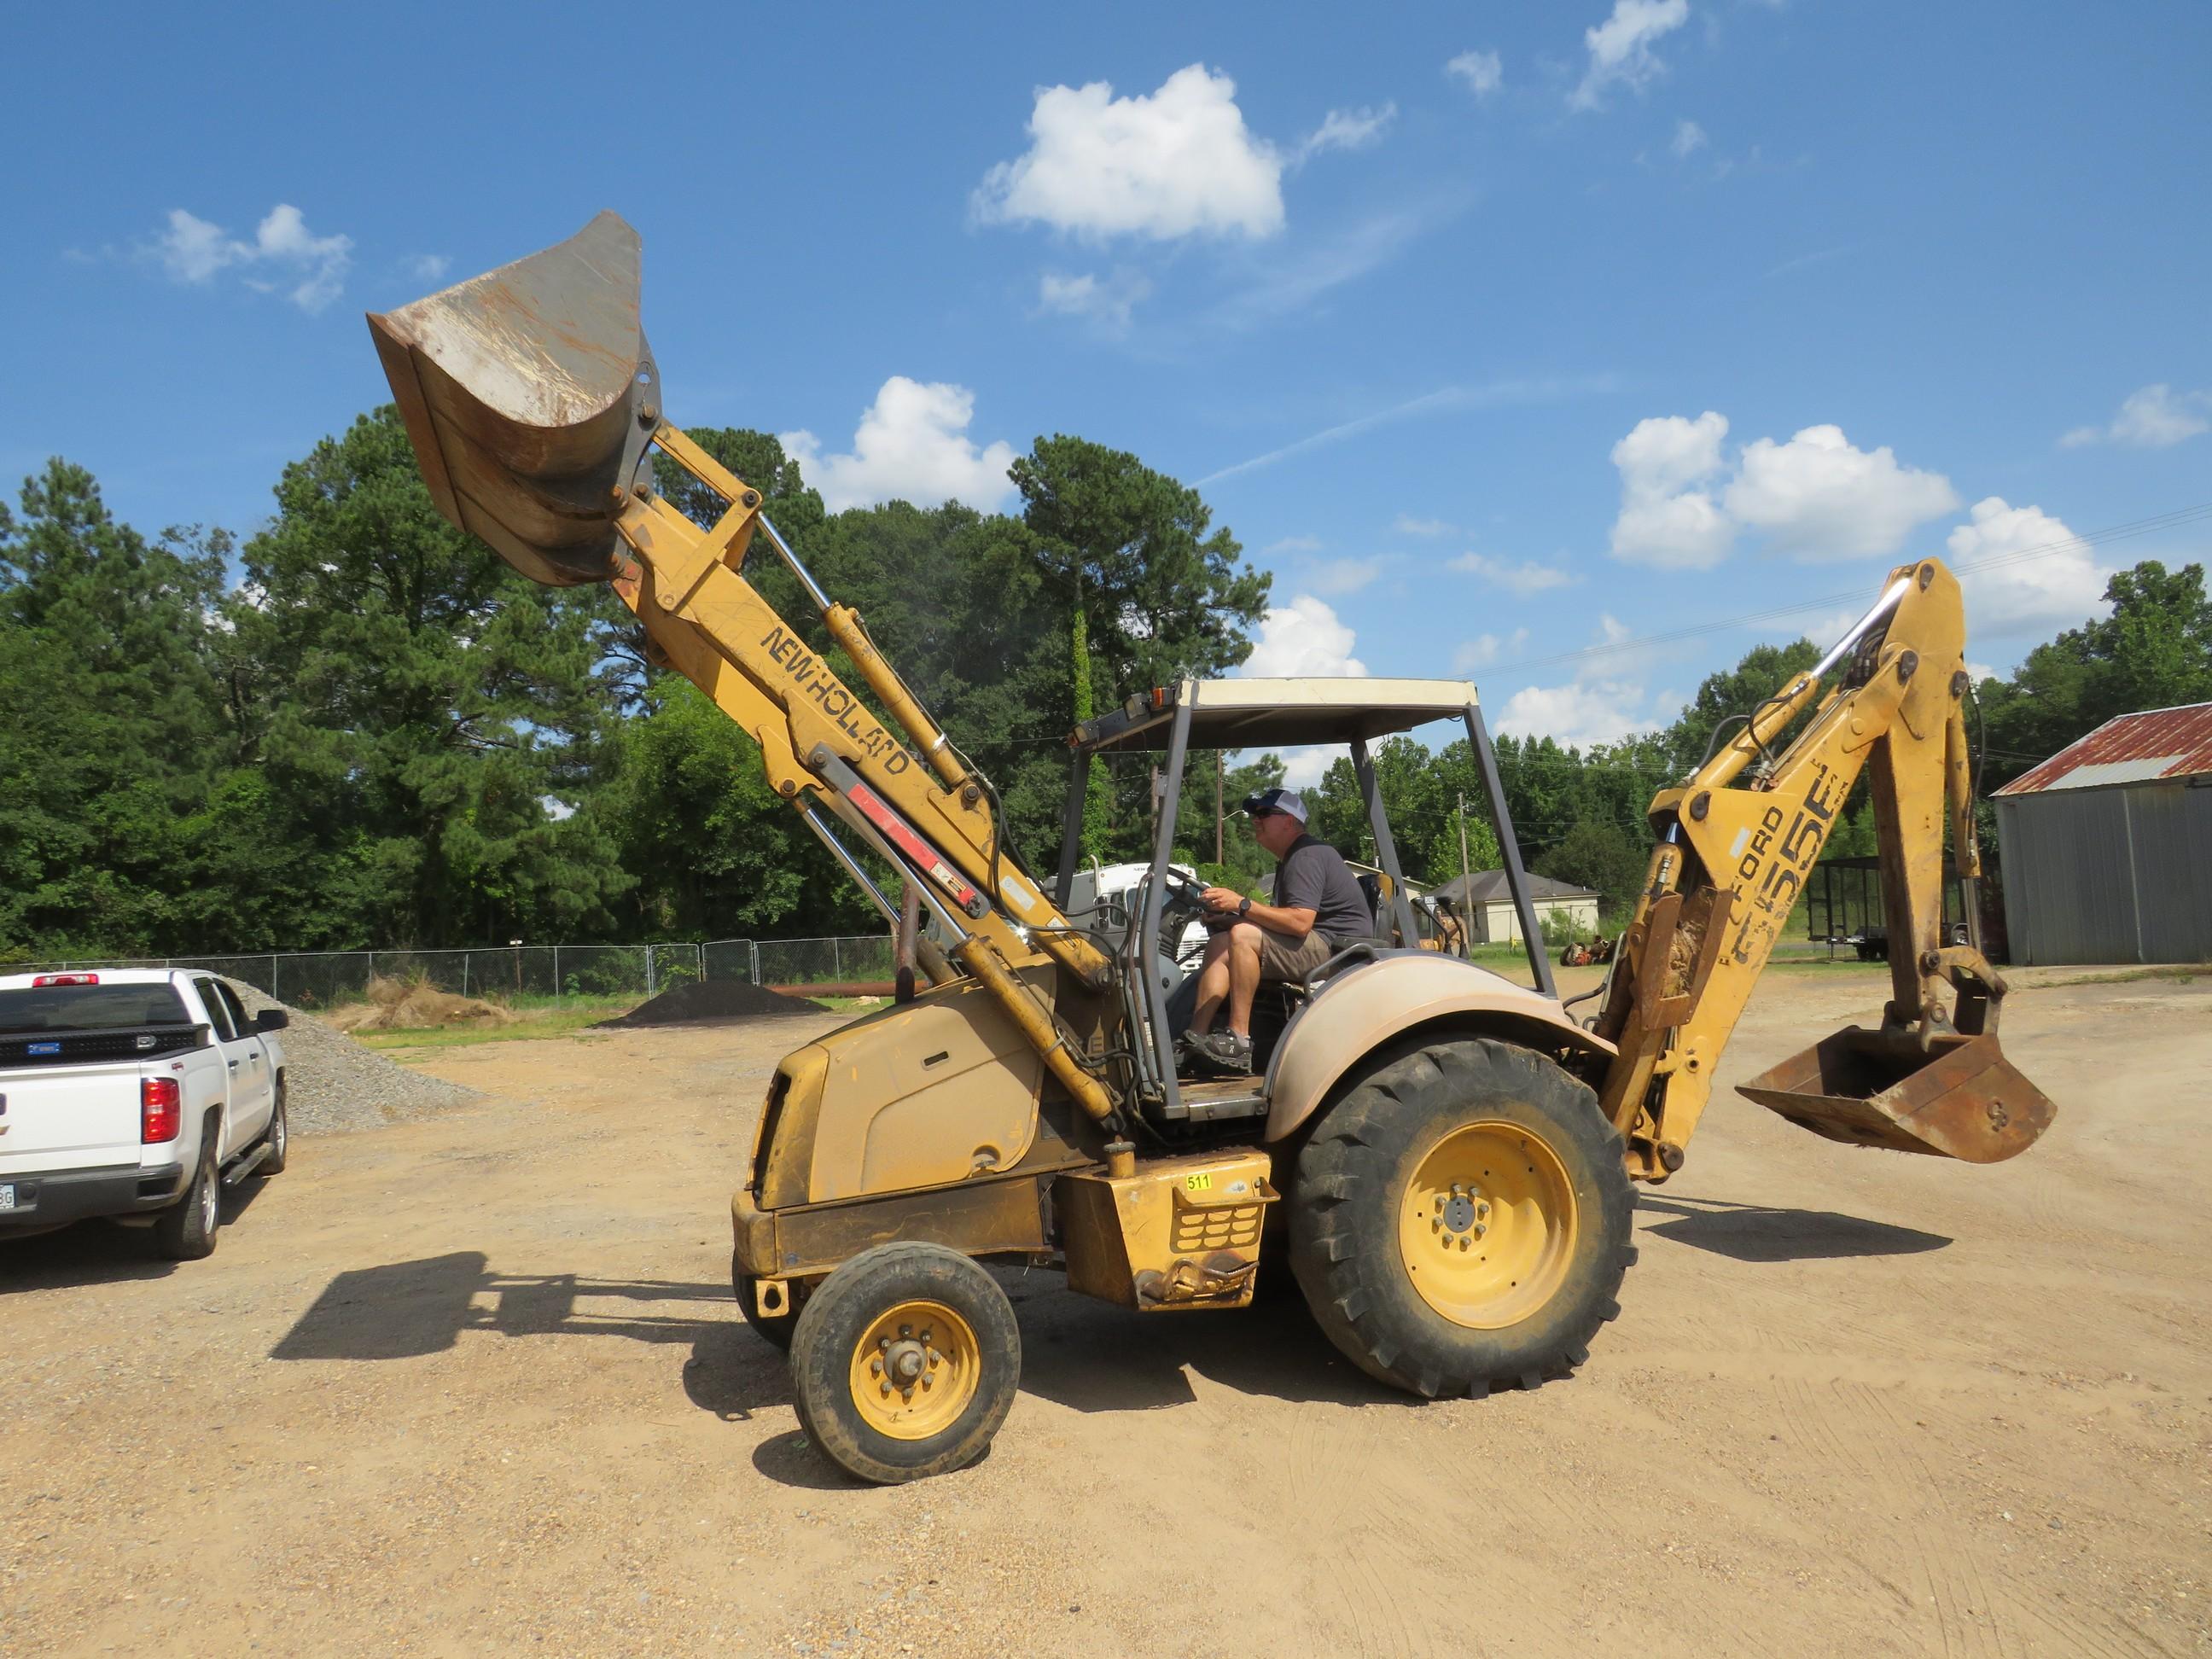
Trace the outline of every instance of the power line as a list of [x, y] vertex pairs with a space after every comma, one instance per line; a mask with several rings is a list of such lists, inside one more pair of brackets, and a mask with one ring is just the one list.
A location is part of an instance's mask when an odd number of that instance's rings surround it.
[[[1689, 639], [1838, 605], [1864, 602], [1864, 590], [1854, 590], [1689, 625], [1660, 633], [1610, 641], [1540, 657], [1523, 659], [1493, 665], [1488, 672], [1518, 671]], [[1954, 564], [1954, 571], [1971, 572], [2002, 568], [2045, 557], [2179, 527], [2212, 518], [2212, 502], [2205, 502], [2094, 532]]]

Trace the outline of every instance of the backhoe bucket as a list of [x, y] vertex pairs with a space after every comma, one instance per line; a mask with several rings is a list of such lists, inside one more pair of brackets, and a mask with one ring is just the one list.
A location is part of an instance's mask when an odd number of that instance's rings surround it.
[[441, 512], [457, 526], [480, 538], [519, 572], [542, 584], [568, 586], [608, 580], [617, 544], [617, 490], [635, 483], [661, 402], [657, 374], [640, 327], [640, 241], [635, 230], [613, 212], [603, 212], [575, 235], [549, 249], [368, 320], [428, 488]]
[[2052, 1103], [2003, 1057], [1996, 1035], [1936, 1035], [1923, 1050], [1915, 1033], [1850, 1027], [1738, 1087], [1740, 1093], [1803, 1127], [1833, 1140], [1991, 1164], [2014, 1157], [2034, 1143], [2056, 1115]]

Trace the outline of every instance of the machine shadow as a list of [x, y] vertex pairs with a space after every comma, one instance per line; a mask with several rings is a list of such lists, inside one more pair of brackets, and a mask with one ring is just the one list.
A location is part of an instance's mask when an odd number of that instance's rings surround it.
[[1405, 1404], [1411, 1399], [1374, 1382], [1341, 1356], [1312, 1320], [1284, 1264], [1272, 1261], [1262, 1269], [1255, 1304], [1243, 1310], [1139, 1314], [1072, 1292], [1056, 1271], [1007, 1269], [998, 1275], [1014, 1304], [1023, 1334], [1023, 1390], [1085, 1413], [1155, 1410], [1194, 1402], [1190, 1372], [1237, 1392], [1291, 1401], [1364, 1405]]
[[[595, 1279], [576, 1274], [515, 1275], [492, 1272], [483, 1252], [461, 1252], [339, 1273], [270, 1351], [271, 1359], [374, 1362], [422, 1357], [452, 1349], [465, 1331], [503, 1336], [615, 1337], [658, 1345], [689, 1344], [693, 1351], [683, 1367], [685, 1392], [694, 1404], [726, 1421], [746, 1421], [761, 1407], [787, 1403], [790, 1396], [782, 1355], [752, 1334], [735, 1315], [728, 1285]], [[700, 1306], [698, 1316], [665, 1311], [670, 1304]]]
[[1638, 1209], [1664, 1212], [1678, 1218], [1650, 1227], [1651, 1234], [1742, 1261], [1756, 1263], [1920, 1254], [1942, 1249], [1954, 1243], [1951, 1237], [1835, 1212], [1771, 1207], [1687, 1197], [1657, 1197], [1645, 1191], [1638, 1194]]

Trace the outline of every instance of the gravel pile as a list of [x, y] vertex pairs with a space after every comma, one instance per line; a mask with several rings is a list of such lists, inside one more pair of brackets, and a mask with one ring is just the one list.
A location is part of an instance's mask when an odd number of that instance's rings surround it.
[[410, 1070], [372, 1051], [312, 1015], [278, 1001], [249, 985], [234, 980], [228, 981], [251, 1015], [268, 1008], [285, 1008], [290, 1023], [278, 1036], [285, 1056], [288, 1126], [299, 1133], [332, 1133], [377, 1127], [410, 1114], [445, 1109], [480, 1097], [476, 1091]]
[[684, 981], [622, 1016], [597, 1023], [598, 1026], [625, 1029], [826, 1012], [823, 1004], [780, 993], [742, 981], [713, 980]]

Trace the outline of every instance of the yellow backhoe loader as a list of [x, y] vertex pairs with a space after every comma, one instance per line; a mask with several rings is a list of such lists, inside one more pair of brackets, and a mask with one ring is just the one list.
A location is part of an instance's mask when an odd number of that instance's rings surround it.
[[[1148, 690], [1075, 732], [1059, 880], [1049, 890], [1006, 846], [996, 793], [764, 516], [761, 496], [668, 422], [659, 374], [641, 331], [639, 239], [609, 213], [566, 242], [368, 321], [432, 497], [447, 517], [538, 582], [611, 585], [641, 621], [654, 661], [685, 673], [757, 740], [769, 780], [921, 957], [927, 988], [796, 1048], [773, 1077], [745, 1183], [732, 1197], [734, 1286], [745, 1319], [789, 1351], [798, 1413], [813, 1443], [853, 1475], [891, 1483], [960, 1468], [984, 1450], [1014, 1400], [1021, 1343], [1008, 1298], [979, 1258], [1060, 1267], [1073, 1289], [1145, 1314], [1243, 1308], [1277, 1239], [1317, 1322], [1349, 1358], [1383, 1382], [1429, 1396], [1535, 1384], [1582, 1363], [1632, 1261], [1632, 1181], [1661, 1182], [1680, 1167], [1730, 1033], [1856, 779], [1868, 768], [1883, 854], [1893, 994], [1879, 1029], [1846, 1030], [1743, 1087], [1752, 1099], [1836, 1141], [1990, 1162], [2024, 1151], [2051, 1121], [2051, 1104], [2002, 1059], [1996, 1032], [2003, 984], [1975, 949], [1941, 937], [1946, 820], [1957, 872], [1974, 876], [1960, 587], [1934, 560], [1899, 567], [1868, 615], [1818, 666], [1780, 690], [1682, 785], [1655, 799], [1650, 876], [1595, 1013], [1579, 1020], [1558, 1000], [1475, 689], [1460, 680], [1230, 678]], [[1171, 865], [1173, 814], [1163, 815], [1146, 884], [1114, 913], [1066, 914], [1088, 768], [1101, 753], [1158, 752], [1170, 801], [1191, 750], [1348, 744], [1386, 882], [1382, 927], [1257, 1009], [1253, 1075], [1190, 1083], [1176, 1075], [1172, 973], [1158, 965], [1200, 900]], [[1484, 775], [1534, 982], [1527, 988], [1420, 943], [1368, 750], [1375, 739], [1442, 719], [1462, 721]], [[747, 580], [763, 552], [788, 567], [860, 689]], [[654, 489], [656, 451], [720, 498], [719, 518], [695, 523]], [[906, 893], [919, 894], [945, 949], [915, 938]], [[879, 885], [856, 845], [896, 877]]]

